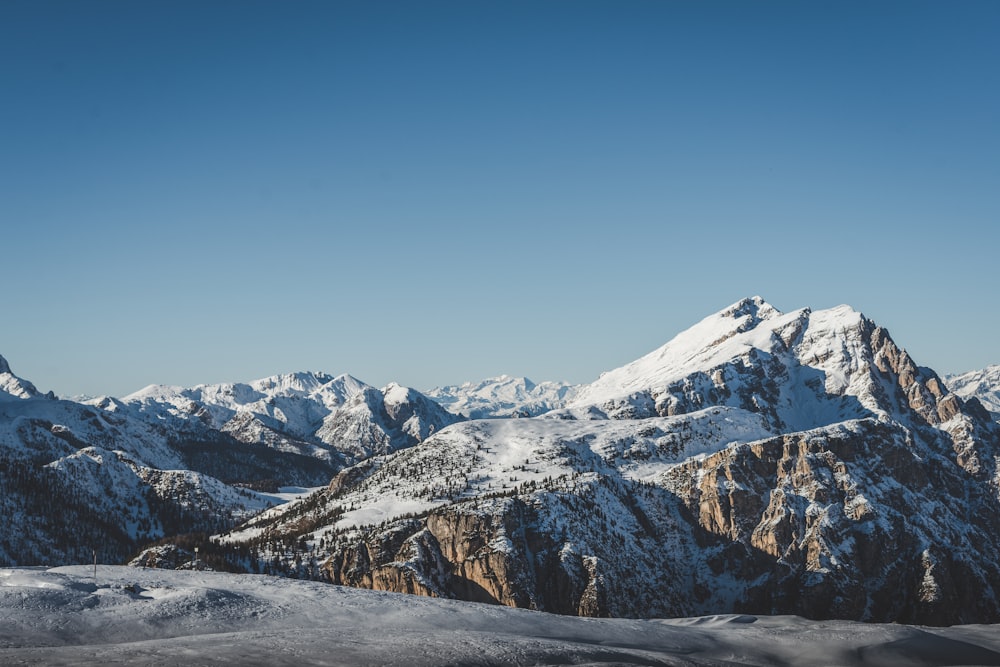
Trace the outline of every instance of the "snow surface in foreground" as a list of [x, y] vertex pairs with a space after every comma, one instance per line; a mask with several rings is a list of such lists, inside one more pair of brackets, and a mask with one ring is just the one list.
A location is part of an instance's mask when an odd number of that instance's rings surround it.
[[593, 619], [557, 616], [531, 611], [338, 587], [324, 584], [260, 576], [99, 566], [95, 585], [92, 566], [0, 569], [0, 665], [481, 665], [596, 664], [675, 665], [1000, 665], [1000, 627], [966, 626], [943, 629], [830, 621], [820, 622], [794, 617], [725, 616], [668, 620]]

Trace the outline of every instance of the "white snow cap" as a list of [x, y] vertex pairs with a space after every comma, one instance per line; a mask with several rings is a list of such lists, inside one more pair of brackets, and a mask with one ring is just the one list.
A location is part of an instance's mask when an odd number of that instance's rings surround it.
[[749, 316], [757, 321], [762, 321], [781, 314], [782, 313], [765, 301], [762, 297], [757, 295], [745, 298], [733, 304], [719, 313], [718, 316], [725, 317], [732, 317]]
[[770, 337], [770, 329], [757, 337], [752, 333], [761, 323], [785, 317], [797, 318], [801, 310], [786, 316], [758, 296], [745, 298], [706, 318], [676, 336], [663, 346], [624, 366], [604, 373], [593, 383], [584, 387], [570, 403], [571, 406], [596, 405], [611, 399], [656, 386], [662, 386], [687, 375], [692, 371], [710, 368], [741, 353], [748, 344], [765, 348]]

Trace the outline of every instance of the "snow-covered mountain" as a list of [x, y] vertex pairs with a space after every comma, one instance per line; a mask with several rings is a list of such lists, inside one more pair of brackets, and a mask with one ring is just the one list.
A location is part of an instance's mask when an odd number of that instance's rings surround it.
[[31, 383], [13, 374], [8, 363], [0, 358], [0, 508], [6, 519], [0, 527], [0, 564], [62, 562], [87, 558], [87, 550], [99, 544], [103, 559], [119, 563], [145, 542], [168, 535], [226, 528], [280, 501], [275, 497], [231, 485], [277, 488], [282, 485], [325, 484], [348, 462], [410, 446], [458, 418], [418, 393], [393, 384], [380, 391], [352, 378], [303, 373], [269, 378], [250, 384], [203, 386], [191, 390], [153, 386], [123, 400], [103, 397], [84, 404], [40, 394]]
[[184, 455], [173, 446], [172, 436], [160, 424], [37, 393], [32, 384], [13, 375], [7, 363], [3, 363], [4, 400], [0, 400], [0, 515], [0, 564], [81, 561], [90, 557], [91, 550], [97, 550], [102, 559], [119, 562], [145, 541], [180, 532], [223, 529], [278, 502], [261, 494], [228, 486], [209, 476], [184, 469]]
[[576, 394], [577, 386], [565, 383], [548, 381], [535, 383], [526, 378], [502, 375], [477, 382], [467, 382], [460, 385], [450, 385], [429, 390], [426, 394], [452, 412], [472, 419], [514, 417], [532, 417], [564, 406]]
[[33, 384], [15, 375], [12, 371], [6, 359], [0, 356], [0, 401], [4, 400], [30, 398], [41, 395]]
[[370, 459], [341, 472], [326, 489], [295, 503], [272, 509], [220, 538], [226, 544], [252, 548], [260, 560], [283, 560], [286, 571], [308, 576], [303, 562], [315, 563], [330, 581], [362, 587], [491, 602], [580, 615], [649, 616], [730, 612], [775, 613], [935, 624], [1000, 620], [1000, 497], [997, 472], [1000, 430], [981, 406], [950, 393], [934, 371], [917, 366], [883, 328], [848, 307], [782, 313], [755, 296], [712, 315], [653, 352], [582, 387], [566, 407], [538, 418], [465, 422], [450, 426], [411, 448]]
[[194, 425], [225, 433], [241, 443], [264, 446], [278, 451], [317, 459], [327, 465], [323, 469], [327, 481], [336, 469], [376, 454], [383, 454], [412, 445], [459, 419], [419, 392], [393, 384], [377, 389], [349, 375], [332, 376], [320, 373], [295, 373], [269, 377], [252, 382], [196, 386], [192, 388], [152, 385], [120, 400], [100, 399], [94, 403], [108, 411], [125, 412], [148, 419], [153, 418], [172, 425], [177, 429], [189, 429]]
[[1000, 421], [1000, 365], [993, 365], [984, 369], [960, 374], [945, 376], [945, 382], [951, 391], [966, 400], [975, 398], [988, 410], [992, 413], [994, 419]]

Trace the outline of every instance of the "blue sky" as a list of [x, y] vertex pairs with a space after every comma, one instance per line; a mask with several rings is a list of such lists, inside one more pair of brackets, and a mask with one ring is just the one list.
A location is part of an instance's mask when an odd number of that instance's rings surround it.
[[759, 294], [780, 310], [850, 304], [885, 326], [919, 363], [949, 373], [1000, 363], [996, 267], [1000, 214], [1000, 4], [993, 2], [255, 2], [64, 2], [9, 0], [0, 4], [0, 193], [3, 293], [0, 351], [18, 374], [60, 394], [126, 394], [148, 384], [241, 381], [296, 369], [347, 372], [376, 385], [393, 380], [422, 389], [504, 373], [583, 383], [654, 348], [699, 319], [745, 296]]

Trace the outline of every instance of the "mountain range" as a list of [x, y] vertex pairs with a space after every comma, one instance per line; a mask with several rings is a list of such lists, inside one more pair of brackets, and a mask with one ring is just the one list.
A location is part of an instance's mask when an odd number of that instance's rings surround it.
[[1000, 365], [993, 365], [984, 369], [960, 374], [946, 376], [945, 381], [949, 388], [957, 395], [965, 399], [976, 398], [985, 408], [991, 412], [995, 420], [1000, 420]]
[[[102, 539], [107, 562], [122, 562], [153, 540], [184, 532], [217, 533], [202, 542], [202, 556], [229, 570], [277, 573], [353, 586], [493, 603], [585, 616], [687, 616], [711, 613], [798, 614], [809, 617], [938, 624], [1000, 622], [1000, 478], [1000, 428], [991, 414], [1000, 384], [996, 368], [946, 379], [915, 363], [883, 328], [849, 307], [783, 313], [754, 296], [711, 315], [647, 355], [581, 386], [504, 377], [421, 392], [391, 384], [379, 390], [351, 377], [301, 372], [252, 382], [184, 388], [154, 385], [121, 399], [104, 397], [78, 403], [41, 394], [0, 359], [0, 444], [5, 515], [13, 517], [0, 534], [0, 562], [73, 562]], [[315, 492], [280, 496], [280, 486], [320, 486]], [[53, 519], [58, 504], [76, 519]]]
[[526, 378], [503, 375], [478, 382], [467, 382], [460, 385], [451, 385], [429, 390], [426, 395], [452, 412], [472, 419], [514, 417], [533, 417], [564, 406], [578, 392], [579, 386], [550, 381], [535, 383]]
[[250, 384], [204, 385], [189, 389], [153, 385], [122, 399], [103, 397], [79, 403], [40, 393], [31, 383], [15, 375], [0, 356], [0, 505], [9, 519], [0, 528], [0, 563], [82, 562], [95, 550], [105, 562], [123, 562], [145, 543], [178, 533], [221, 530], [285, 499], [277, 493], [281, 487], [323, 485], [342, 468], [361, 459], [411, 446], [437, 429], [460, 419], [418, 392], [394, 384], [378, 390], [351, 377], [304, 373], [266, 378]]

